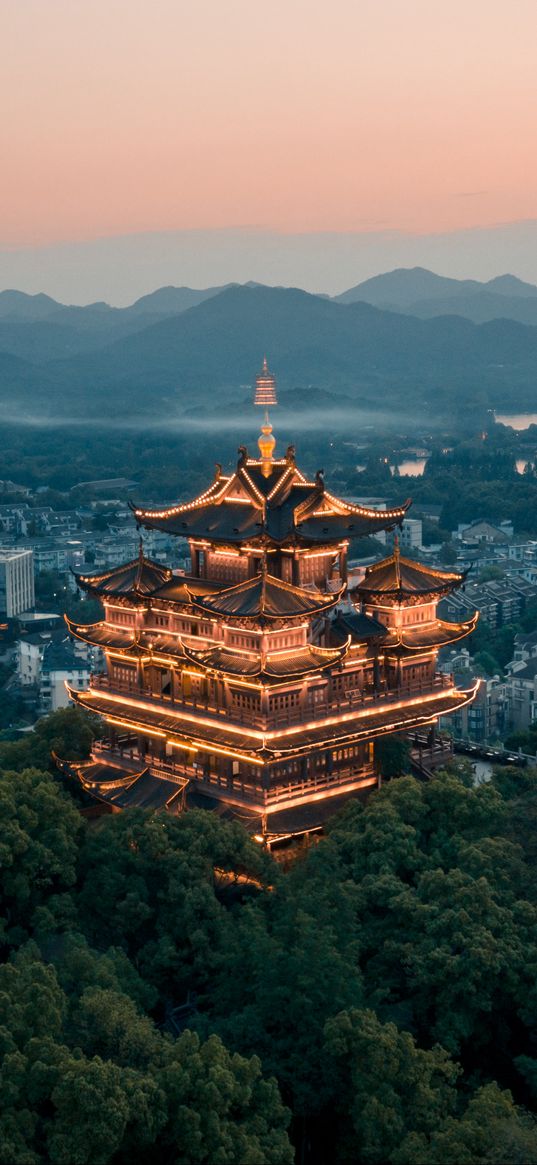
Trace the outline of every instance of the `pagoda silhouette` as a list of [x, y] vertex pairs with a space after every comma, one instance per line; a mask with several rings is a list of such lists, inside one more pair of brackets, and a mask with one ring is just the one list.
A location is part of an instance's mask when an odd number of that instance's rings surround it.
[[472, 700], [476, 689], [457, 690], [451, 677], [436, 672], [437, 650], [470, 634], [476, 622], [446, 623], [437, 617], [437, 602], [465, 580], [460, 573], [435, 570], [402, 557], [396, 540], [393, 553], [367, 570], [361, 582], [349, 583], [347, 561], [348, 541], [400, 527], [411, 502], [385, 511], [349, 503], [329, 492], [320, 469], [312, 481], [297, 467], [293, 445], [278, 459], [268, 409], [276, 404], [276, 384], [265, 359], [255, 387], [255, 403], [265, 410], [256, 457], [241, 445], [235, 471], [225, 474], [218, 464], [212, 484], [194, 500], [159, 509], [132, 507], [137, 525], [189, 541], [190, 574], [177, 572], [145, 557], [142, 541], [137, 559], [99, 574], [77, 574], [78, 586], [102, 603], [104, 618], [90, 625], [67, 621], [71, 634], [103, 651], [106, 668], [85, 691], [70, 689], [71, 700], [104, 720], [107, 735], [95, 745], [90, 761], [80, 764], [58, 762], [93, 797], [117, 811], [139, 806], [175, 813], [196, 806], [236, 819], [269, 848], [322, 830], [325, 820], [351, 798], [362, 796], [380, 783], [374, 755], [375, 741], [390, 733], [417, 732]]

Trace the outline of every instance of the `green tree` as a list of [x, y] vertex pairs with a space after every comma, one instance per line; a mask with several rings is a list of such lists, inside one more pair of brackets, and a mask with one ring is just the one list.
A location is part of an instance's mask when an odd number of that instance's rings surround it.
[[410, 768], [410, 744], [407, 736], [403, 734], [391, 734], [380, 738], [375, 744], [375, 757], [378, 770], [383, 778], [399, 777], [404, 773], [408, 773]]
[[477, 1162], [487, 1165], [537, 1165], [537, 1123], [533, 1115], [514, 1105], [511, 1094], [498, 1088], [496, 1084], [492, 1083], [478, 1090], [469, 1102], [461, 1117], [449, 1117], [427, 1138], [419, 1134], [410, 1134], [402, 1143], [399, 1151], [392, 1156], [393, 1165], [433, 1165], [473, 1165]]
[[502, 669], [497, 659], [487, 651], [480, 651], [475, 654], [473, 658], [473, 662], [476, 669], [479, 673], [483, 673], [488, 677], [501, 673]]
[[[274, 877], [274, 870], [266, 855], [238, 824], [224, 824], [203, 811], [192, 811], [179, 817], [150, 816], [139, 810], [103, 821], [98, 831], [88, 831], [81, 855], [82, 876], [78, 904], [89, 941], [120, 944], [134, 960], [146, 979], [180, 1004], [189, 989], [206, 990], [216, 970], [227, 962], [235, 927], [232, 911], [238, 895], [251, 893], [250, 880], [261, 885]], [[245, 884], [236, 882], [241, 875]]]
[[456, 1108], [455, 1084], [460, 1071], [442, 1048], [436, 1047], [429, 1051], [420, 1050], [410, 1034], [399, 1031], [393, 1023], [381, 1024], [373, 1012], [354, 1010], [341, 1013], [326, 1023], [324, 1064], [341, 1126], [337, 1142], [339, 1161], [358, 1160], [366, 1165], [379, 1165], [396, 1157], [401, 1143], [411, 1132], [418, 1133], [421, 1139], [429, 1137]]
[[99, 730], [99, 720], [78, 708], [70, 707], [54, 712], [38, 721], [33, 732], [16, 741], [0, 741], [0, 766], [19, 771], [31, 767], [56, 771], [56, 767], [52, 753], [62, 759], [75, 760], [85, 760], [89, 755], [92, 743]]
[[20, 773], [2, 772], [0, 783], [0, 861], [2, 869], [0, 884], [0, 908], [3, 919], [4, 942], [19, 943], [33, 928], [37, 909], [45, 907], [50, 911], [70, 909], [69, 890], [75, 885], [79, 838], [83, 828], [81, 817], [71, 801], [48, 775], [31, 768]]
[[289, 1115], [282, 1105], [275, 1082], [263, 1078], [259, 1061], [230, 1054], [215, 1035], [203, 1043], [195, 1033], [185, 1032], [177, 1041], [162, 1035], [125, 995], [87, 987], [79, 999], [64, 994], [53, 967], [44, 965], [35, 946], [30, 944], [0, 969], [0, 1043], [3, 1053], [0, 1075], [3, 1102], [0, 1120], [0, 1159], [23, 1165], [45, 1161], [58, 1165], [106, 1165], [110, 1162], [140, 1165], [150, 1157], [192, 1165], [233, 1164], [239, 1161], [291, 1165], [293, 1155], [286, 1131]]

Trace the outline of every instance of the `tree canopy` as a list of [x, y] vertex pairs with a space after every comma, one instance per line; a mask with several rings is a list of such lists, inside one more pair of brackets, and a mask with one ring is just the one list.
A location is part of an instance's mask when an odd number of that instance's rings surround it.
[[[355, 802], [332, 820], [328, 835], [285, 872], [239, 827], [197, 810], [175, 817], [137, 811], [86, 823], [60, 777], [34, 768], [4, 770], [0, 782], [2, 881], [1, 885], [0, 1040], [3, 1048], [0, 1159], [21, 1164], [118, 1165], [156, 1160], [199, 1165], [302, 1161], [401, 1165], [486, 1162], [537, 1163], [537, 993], [534, 969], [537, 964], [537, 770], [501, 769], [490, 784], [473, 788], [455, 767], [422, 784], [409, 776], [393, 780], [364, 804]], [[44, 735], [57, 735], [57, 720]]]

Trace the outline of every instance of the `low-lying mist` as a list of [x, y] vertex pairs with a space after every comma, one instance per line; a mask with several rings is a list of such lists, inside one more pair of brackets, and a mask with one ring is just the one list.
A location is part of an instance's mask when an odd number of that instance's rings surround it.
[[[77, 415], [32, 413], [10, 409], [0, 411], [0, 421], [4, 426], [23, 427], [35, 429], [65, 429], [146, 432], [207, 432], [211, 433], [224, 432], [258, 433], [263, 419], [261, 410], [255, 413], [251, 410], [238, 413], [201, 412], [197, 415], [190, 413], [166, 414], [81, 416]], [[429, 416], [388, 409], [365, 410], [358, 407], [302, 410], [276, 409], [271, 411], [270, 419], [276, 432], [284, 431], [289, 434], [289, 440], [296, 440], [301, 432], [346, 433], [351, 437], [355, 433], [365, 429], [385, 432], [389, 430], [437, 430], [445, 425], [445, 421], [433, 414]]]

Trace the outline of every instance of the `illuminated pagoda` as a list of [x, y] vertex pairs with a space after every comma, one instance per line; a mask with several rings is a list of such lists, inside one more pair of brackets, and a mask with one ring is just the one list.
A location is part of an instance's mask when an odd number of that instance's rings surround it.
[[[142, 547], [136, 560], [99, 574], [77, 576], [78, 586], [102, 602], [103, 620], [88, 626], [67, 620], [72, 634], [103, 649], [106, 667], [85, 692], [70, 690], [71, 699], [104, 719], [107, 736], [96, 745], [90, 762], [68, 767], [90, 794], [118, 809], [138, 804], [176, 811], [194, 804], [241, 820], [253, 835], [267, 843], [321, 829], [324, 820], [348, 799], [378, 785], [373, 742], [387, 733], [417, 730], [471, 701], [475, 690], [457, 691], [451, 678], [435, 671], [438, 649], [472, 632], [474, 621], [456, 625], [438, 620], [435, 609], [440, 598], [463, 582], [463, 575], [433, 570], [402, 558], [396, 545], [393, 555], [369, 569], [357, 587], [348, 587], [347, 551], [350, 540], [399, 527], [410, 503], [382, 511], [348, 503], [327, 490], [322, 470], [310, 481], [296, 465], [294, 445], [279, 460], [266, 410], [256, 458], [241, 445], [236, 469], [226, 475], [218, 464], [212, 484], [195, 500], [159, 509], [133, 508], [137, 525], [189, 540], [190, 574], [178, 573], [146, 558]], [[275, 382], [265, 362], [256, 383], [256, 402], [265, 409], [276, 402]]]

